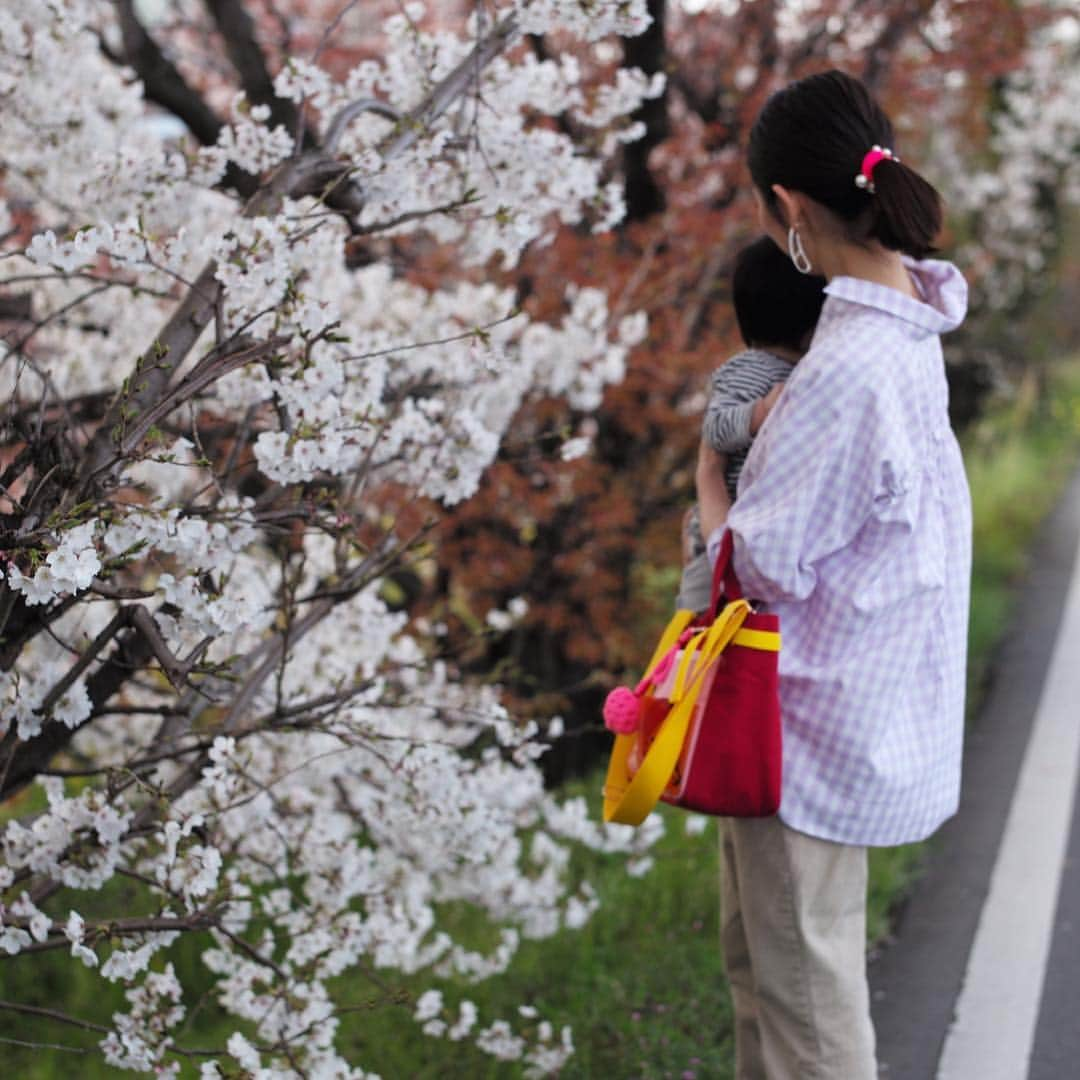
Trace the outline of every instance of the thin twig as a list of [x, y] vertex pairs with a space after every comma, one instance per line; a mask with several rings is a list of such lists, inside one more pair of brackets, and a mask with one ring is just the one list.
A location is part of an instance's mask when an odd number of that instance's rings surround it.
[[108, 1034], [110, 1029], [98, 1024], [67, 1015], [56, 1010], [13, 1002], [0, 1000], [0, 1011], [8, 1011], [36, 1016], [53, 1020], [86, 1030], [102, 1034]]
[[35, 1042], [27, 1041], [4, 1036], [0, 1036], [0, 1043], [5, 1044], [19, 1046], [35, 1050], [55, 1050], [81, 1054], [91, 1053], [91, 1048], [74, 1047], [66, 1044]]

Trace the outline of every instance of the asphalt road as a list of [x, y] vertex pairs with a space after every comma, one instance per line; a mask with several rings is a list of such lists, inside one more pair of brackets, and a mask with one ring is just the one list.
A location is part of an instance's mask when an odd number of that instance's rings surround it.
[[1036, 544], [1026, 585], [993, 669], [988, 695], [967, 736], [961, 810], [932, 840], [927, 873], [898, 919], [895, 938], [871, 963], [870, 976], [881, 1076], [890, 1080], [1080, 1080], [1080, 799], [1076, 795], [1080, 710], [1080, 476], [1078, 472]]

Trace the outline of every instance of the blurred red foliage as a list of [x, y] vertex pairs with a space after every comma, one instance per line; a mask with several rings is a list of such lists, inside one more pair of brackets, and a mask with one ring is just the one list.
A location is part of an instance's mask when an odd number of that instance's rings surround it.
[[[532, 253], [514, 275], [530, 314], [557, 319], [568, 282], [599, 286], [609, 293], [613, 319], [636, 309], [648, 312], [649, 336], [633, 353], [624, 382], [609, 389], [595, 418], [576, 416], [562, 401], [538, 401], [523, 410], [478, 496], [449, 515], [440, 527], [437, 560], [451, 647], [506, 685], [520, 714], [539, 716], [565, 712], [570, 726], [594, 723], [603, 691], [639, 667], [673, 603], [679, 556], [679, 516], [692, 497], [692, 472], [708, 373], [740, 346], [728, 300], [728, 271], [733, 254], [757, 232], [742, 153], [749, 126], [768, 93], [792, 78], [832, 66], [845, 67], [871, 83], [898, 124], [899, 142], [917, 161], [932, 140], [935, 106], [944, 94], [959, 94], [971, 144], [984, 140], [1000, 77], [1019, 64], [1029, 34], [1045, 12], [1004, 2], [932, 2], [827, 0], [800, 6], [802, 30], [794, 26], [790, 6], [773, 0], [721, 4], [697, 14], [667, 11], [666, 40], [653, 68], [669, 74], [662, 131], [648, 159], [649, 172], [662, 191], [664, 210], [628, 222], [616, 235], [598, 236], [566, 229], [554, 245]], [[520, 596], [529, 602], [529, 612], [515, 629], [476, 639], [485, 612]], [[563, 463], [558, 450], [565, 436], [593, 432], [593, 448], [585, 458]]]

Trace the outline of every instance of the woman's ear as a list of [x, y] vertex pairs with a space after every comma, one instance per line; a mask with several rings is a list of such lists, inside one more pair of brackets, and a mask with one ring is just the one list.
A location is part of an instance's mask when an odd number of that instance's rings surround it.
[[757, 219], [761, 230], [773, 240], [781, 250], [785, 250], [787, 229], [778, 218], [778, 209], [776, 205], [767, 203], [765, 197], [755, 185], [753, 191], [757, 212]]
[[771, 189], [776, 199], [776, 209], [781, 221], [785, 228], [798, 224], [804, 219], [801, 195], [779, 184], [773, 184]]

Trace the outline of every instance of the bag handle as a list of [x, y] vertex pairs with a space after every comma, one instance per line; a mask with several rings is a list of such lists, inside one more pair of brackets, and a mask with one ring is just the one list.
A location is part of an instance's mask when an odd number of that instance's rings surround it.
[[741, 627], [749, 612], [749, 603], [741, 599], [728, 604], [706, 633], [699, 652], [700, 658], [679, 701], [672, 705], [634, 776], [628, 780], [627, 760], [637, 738], [636, 734], [616, 735], [604, 786], [604, 821], [639, 825], [652, 810], [670, 781], [684, 744], [689, 725], [706, 672], [721, 654]]
[[720, 608], [720, 600], [724, 596], [729, 602], [743, 598], [743, 592], [734, 571], [733, 560], [733, 532], [725, 528], [713, 573], [710, 607], [708, 611], [708, 621], [714, 620]]

